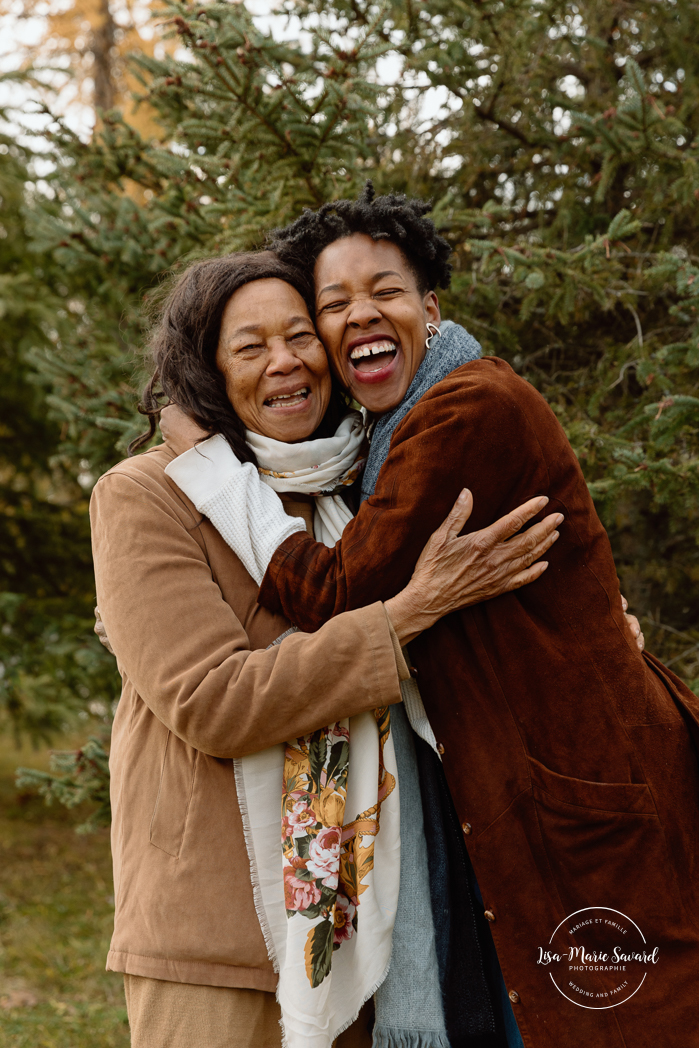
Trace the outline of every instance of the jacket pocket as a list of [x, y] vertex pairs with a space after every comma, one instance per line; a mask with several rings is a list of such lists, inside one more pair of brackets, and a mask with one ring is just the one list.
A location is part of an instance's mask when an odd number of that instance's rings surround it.
[[651, 792], [645, 783], [617, 783], [597, 782], [564, 776], [552, 771], [533, 758], [529, 757], [531, 778], [536, 796], [541, 790], [553, 800], [572, 806], [613, 813], [652, 815], [657, 814]]
[[559, 899], [568, 912], [591, 905], [611, 907], [642, 921], [678, 919], [682, 911], [680, 896], [664, 831], [650, 788], [645, 783], [618, 783], [596, 782], [564, 776], [552, 771], [529, 757], [534, 799], [541, 840]]
[[168, 732], [162, 764], [159, 790], [150, 826], [150, 844], [176, 858], [179, 857], [185, 830], [194, 784], [199, 752], [185, 743], [171, 732]]

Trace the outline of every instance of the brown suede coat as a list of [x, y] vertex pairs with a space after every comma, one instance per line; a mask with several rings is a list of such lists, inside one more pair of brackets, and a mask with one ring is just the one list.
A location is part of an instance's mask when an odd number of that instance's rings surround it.
[[[491, 358], [464, 365], [428, 392], [397, 427], [373, 497], [365, 502], [333, 551], [298, 533], [278, 549], [263, 583], [259, 602], [310, 631], [340, 612], [391, 597], [405, 584], [429, 535], [445, 517], [463, 485], [473, 490], [475, 509], [467, 530], [479, 529], [532, 496], [546, 494], [551, 500], [546, 511], [566, 514], [546, 573], [532, 585], [446, 617], [411, 646], [423, 698], [443, 754], [444, 766], [491, 923], [508, 991], [527, 1048], [662, 1048], [699, 1045], [699, 780], [695, 747], [699, 701], [673, 674], [639, 653], [625, 624], [612, 552], [574, 454], [556, 418], [541, 396], [499, 359]], [[537, 956], [564, 917], [589, 906], [615, 908], [638, 923], [649, 944], [659, 947], [658, 961], [635, 996], [615, 1009], [589, 1011], [560, 996]]]
[[[381, 603], [335, 620], [315, 635], [294, 634], [270, 650], [263, 650], [290, 626], [287, 620], [256, 605], [257, 587], [230, 549], [163, 471], [175, 455], [166, 445], [117, 465], [97, 482], [90, 504], [98, 605], [123, 678], [123, 691], [114, 722], [110, 758], [113, 818], [112, 833], [116, 912], [108, 969], [182, 983], [275, 990], [277, 978], [270, 963], [256, 914], [232, 759], [311, 731], [335, 720], [401, 700], [398, 667], [409, 676]], [[289, 513], [306, 517], [307, 506], [289, 502]]]

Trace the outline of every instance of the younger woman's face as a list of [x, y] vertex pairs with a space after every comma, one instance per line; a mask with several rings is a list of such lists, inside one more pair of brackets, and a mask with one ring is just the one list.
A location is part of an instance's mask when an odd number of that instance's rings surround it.
[[331, 394], [331, 377], [326, 353], [317, 336], [302, 296], [289, 284], [276, 277], [249, 282], [232, 295], [224, 310], [216, 358], [217, 368], [225, 376], [227, 394], [232, 406], [247, 429], [280, 441], [291, 443], [307, 439], [318, 427], [328, 407]]
[[333, 242], [320, 253], [315, 265], [316, 325], [338, 378], [350, 395], [371, 412], [382, 415], [400, 403], [425, 356], [428, 322], [439, 327], [440, 315], [438, 302], [434, 291], [422, 292], [403, 252], [394, 242], [382, 239], [376, 241], [364, 234], [354, 234]]

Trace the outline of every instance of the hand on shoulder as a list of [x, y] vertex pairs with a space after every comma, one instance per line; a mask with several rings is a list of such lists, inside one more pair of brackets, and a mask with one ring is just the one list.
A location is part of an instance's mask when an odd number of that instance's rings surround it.
[[212, 435], [197, 424], [179, 405], [171, 404], [163, 409], [160, 416], [160, 429], [164, 440], [178, 456], [194, 447], [196, 442], [207, 438]]

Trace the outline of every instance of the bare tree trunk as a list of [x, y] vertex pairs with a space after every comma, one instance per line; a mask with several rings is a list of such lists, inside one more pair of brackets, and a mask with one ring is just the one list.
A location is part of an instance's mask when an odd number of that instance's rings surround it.
[[113, 73], [113, 49], [115, 45], [115, 24], [109, 6], [109, 0], [101, 0], [101, 24], [93, 31], [91, 48], [93, 53], [94, 103], [96, 109], [107, 110], [113, 107], [115, 100], [115, 89]]

